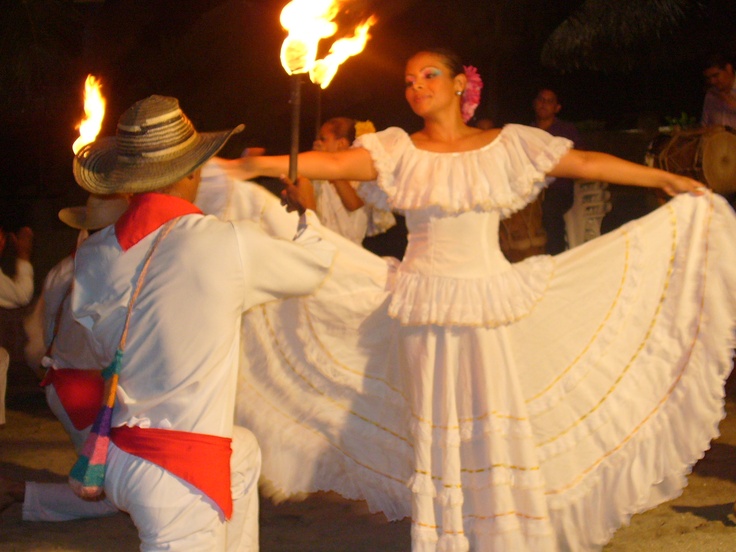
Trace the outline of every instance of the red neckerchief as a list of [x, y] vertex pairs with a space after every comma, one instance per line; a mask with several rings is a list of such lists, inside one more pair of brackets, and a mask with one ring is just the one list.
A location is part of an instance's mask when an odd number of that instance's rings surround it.
[[148, 193], [134, 195], [127, 210], [123, 213], [115, 224], [116, 237], [122, 249], [126, 251], [148, 235], [170, 220], [182, 215], [195, 214], [202, 214], [201, 210], [191, 203], [183, 199], [165, 194], [150, 192]]

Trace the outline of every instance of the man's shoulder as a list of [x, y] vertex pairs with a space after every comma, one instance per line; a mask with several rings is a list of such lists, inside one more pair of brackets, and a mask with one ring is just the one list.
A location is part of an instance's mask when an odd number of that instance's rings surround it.
[[561, 131], [568, 131], [577, 133], [578, 132], [576, 124], [568, 120], [562, 119], [557, 118], [553, 124], [553, 128], [559, 129]]
[[548, 131], [552, 135], [566, 138], [572, 141], [576, 144], [581, 141], [581, 137], [576, 125], [572, 122], [557, 118]]
[[224, 247], [228, 247], [227, 242], [233, 243], [229, 240], [237, 236], [238, 241], [252, 239], [256, 236], [266, 235], [260, 224], [260, 221], [247, 218], [230, 220], [224, 220], [212, 215], [206, 215], [195, 220], [182, 237], [183, 241], [194, 240], [202, 241], [206, 244], [209, 243], [212, 248], [217, 247], [213, 244], [219, 244]]

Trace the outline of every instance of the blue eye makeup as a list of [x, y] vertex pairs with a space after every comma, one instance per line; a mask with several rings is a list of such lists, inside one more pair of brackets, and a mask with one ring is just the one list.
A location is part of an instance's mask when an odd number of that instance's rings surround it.
[[440, 69], [434, 68], [428, 68], [428, 69], [423, 70], [422, 75], [425, 79], [429, 79], [437, 77], [441, 75], [442, 74]]
[[[430, 67], [421, 70], [418, 78], [424, 80], [429, 80], [433, 79], [442, 75], [442, 70], [438, 68]], [[416, 81], [415, 77], [411, 76], [406, 78], [405, 83], [405, 87], [408, 88], [412, 87]]]

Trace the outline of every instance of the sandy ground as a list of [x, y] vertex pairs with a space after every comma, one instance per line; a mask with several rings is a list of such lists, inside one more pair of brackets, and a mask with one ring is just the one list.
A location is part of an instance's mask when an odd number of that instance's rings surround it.
[[[651, 511], [633, 517], [629, 526], [620, 529], [604, 552], [721, 552], [736, 551], [736, 520], [732, 508], [736, 495], [736, 393], [729, 382], [727, 408], [728, 415], [721, 424], [721, 436], [697, 465], [682, 496]], [[410, 550], [409, 525], [407, 521], [387, 523], [382, 515], [369, 515], [363, 503], [345, 500], [333, 494], [316, 494], [301, 502], [289, 502], [276, 505], [264, 499], [261, 503], [261, 552], [394, 552]], [[30, 370], [22, 365], [12, 365], [9, 376], [6, 426], [0, 430], [0, 475], [20, 480], [63, 482], [75, 458], [73, 450], [61, 426], [50, 412]], [[54, 523], [22, 522], [21, 505], [13, 502], [0, 513], [0, 551], [27, 552], [67, 551], [72, 552], [105, 551], [133, 551], [138, 549], [136, 530], [128, 516], [122, 513], [102, 519]]]

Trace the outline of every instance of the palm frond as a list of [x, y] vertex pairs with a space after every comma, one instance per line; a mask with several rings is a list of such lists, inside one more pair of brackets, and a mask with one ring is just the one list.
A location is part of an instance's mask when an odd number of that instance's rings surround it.
[[638, 65], [645, 51], [664, 40], [673, 37], [675, 32], [689, 16], [701, 10], [703, 6], [699, 0], [586, 0], [583, 5], [557, 28], [545, 43], [540, 57], [545, 66], [564, 72], [579, 69], [606, 70], [628, 70]]

